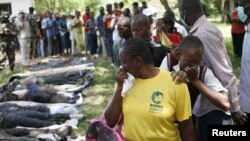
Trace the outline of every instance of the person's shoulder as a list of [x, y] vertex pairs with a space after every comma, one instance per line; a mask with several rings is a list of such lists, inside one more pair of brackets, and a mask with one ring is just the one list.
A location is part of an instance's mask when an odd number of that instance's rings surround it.
[[206, 22], [202, 25], [202, 26], [198, 28], [199, 36], [198, 34], [199, 38], [203, 38], [208, 39], [206, 38], [213, 39], [217, 39], [221, 40], [223, 37], [222, 32], [212, 23], [208, 21]]
[[204, 21], [203, 28], [206, 30], [204, 31], [211, 32], [217, 32], [221, 33], [221, 32], [217, 26], [211, 22], [210, 21], [206, 21], [205, 23]]
[[165, 70], [161, 68], [158, 69], [160, 69], [160, 73], [159, 74], [161, 77], [162, 78], [166, 80], [167, 81], [172, 82], [171, 72], [170, 72], [167, 70]]

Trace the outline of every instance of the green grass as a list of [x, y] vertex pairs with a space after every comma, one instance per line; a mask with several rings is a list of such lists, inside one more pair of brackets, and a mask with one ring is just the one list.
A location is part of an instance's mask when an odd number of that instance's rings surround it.
[[7, 83], [6, 82], [10, 77], [11, 76], [14, 74], [19, 73], [26, 72], [24, 71], [28, 70], [22, 67], [16, 67], [13, 72], [11, 71], [6, 67], [4, 70], [0, 71], [0, 85], [5, 84], [3, 83]]
[[112, 66], [110, 61], [104, 60], [99, 58], [96, 62], [96, 67], [94, 72], [95, 74], [93, 85], [87, 90], [85, 91], [84, 104], [83, 108], [81, 112], [82, 113], [86, 116], [86, 119], [82, 120], [78, 125], [78, 130], [76, 130], [76, 134], [80, 135], [84, 135], [89, 124], [88, 120], [99, 117], [108, 103], [113, 93], [113, 91], [115, 83], [115, 73], [116, 67]]
[[227, 49], [228, 54], [230, 58], [231, 62], [233, 66], [233, 70], [237, 78], [239, 78], [240, 72], [240, 68], [241, 58], [236, 56], [234, 56], [232, 41], [231, 37], [229, 38], [225, 38], [225, 42]]

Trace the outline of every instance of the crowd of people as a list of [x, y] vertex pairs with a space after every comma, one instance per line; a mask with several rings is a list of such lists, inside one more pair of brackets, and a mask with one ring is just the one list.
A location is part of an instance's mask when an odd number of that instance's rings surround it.
[[[74, 55], [78, 53], [90, 54], [93, 58], [99, 55], [111, 57], [112, 63], [117, 67], [116, 78], [117, 82], [113, 96], [103, 114], [108, 126], [112, 128], [122, 121], [121, 135], [127, 140], [159, 140], [192, 141], [197, 140], [208, 141], [208, 125], [214, 124], [221, 125], [228, 125], [239, 124], [248, 126], [250, 122], [249, 102], [250, 98], [248, 94], [250, 86], [249, 78], [248, 35], [245, 40], [241, 54], [241, 47], [235, 49], [235, 55], [242, 56], [241, 68], [240, 85], [238, 90], [231, 62], [227, 53], [223, 36], [221, 32], [215, 25], [208, 21], [203, 11], [200, 0], [181, 0], [179, 4], [181, 23], [177, 22], [174, 12], [170, 10], [165, 12], [162, 18], [156, 19], [157, 9], [149, 6], [144, 1], [141, 5], [137, 2], [132, 3], [132, 10], [125, 8], [123, 2], [111, 4], [99, 8], [99, 14], [95, 19], [95, 14], [88, 5], [83, 15], [78, 11], [68, 16], [55, 14], [48, 12], [44, 15], [33, 15], [34, 8], [30, 8], [30, 14], [25, 14], [21, 10], [15, 23], [19, 31], [19, 40], [24, 67], [29, 65], [29, 59], [33, 57], [70, 54]], [[250, 17], [248, 16], [250, 3], [246, 0], [240, 0], [236, 9], [237, 13], [233, 15], [232, 21], [243, 24], [248, 24]], [[234, 46], [240, 47], [240, 43], [235, 43], [239, 35], [232, 32]], [[245, 35], [245, 30], [241, 26], [241, 30]], [[236, 25], [233, 30], [238, 30]]]
[[[114, 94], [106, 108], [103, 115], [106, 124], [113, 129], [121, 129], [121, 134], [116, 130], [118, 136], [127, 140], [174, 140], [191, 141], [196, 140], [207, 141], [209, 134], [208, 129], [209, 125], [249, 125], [249, 97], [248, 93], [249, 85], [249, 66], [247, 52], [248, 54], [248, 35], [245, 39], [242, 56], [240, 83], [239, 90], [236, 81], [236, 77], [233, 72], [233, 68], [226, 49], [224, 39], [222, 33], [215, 25], [208, 21], [203, 11], [200, 0], [182, 0], [179, 4], [179, 11], [182, 25], [176, 21], [174, 13], [170, 10], [166, 11], [161, 19], [156, 19], [157, 10], [151, 7], [138, 7], [138, 3], [133, 3], [133, 8], [132, 17], [120, 16], [117, 22], [117, 26], [118, 34], [120, 39], [113, 38], [113, 47], [109, 47], [113, 63], [118, 67], [116, 74], [116, 82]], [[233, 20], [236, 24], [247, 25], [249, 22], [249, 1], [242, 0], [237, 2], [236, 11], [238, 16], [233, 15]], [[232, 28], [232, 33], [235, 51], [235, 56], [241, 56], [241, 43], [242, 37], [238, 37], [239, 34], [234, 34]], [[245, 32], [244, 27], [236, 28], [241, 25], [234, 25], [234, 30], [241, 30], [240, 34]], [[116, 29], [113, 32], [113, 37], [117, 37], [114, 34]]]

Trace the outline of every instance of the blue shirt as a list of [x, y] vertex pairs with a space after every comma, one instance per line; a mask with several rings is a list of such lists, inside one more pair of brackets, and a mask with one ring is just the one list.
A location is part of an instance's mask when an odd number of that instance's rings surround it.
[[93, 27], [94, 25], [94, 28], [92, 28], [88, 29], [87, 33], [88, 31], [88, 34], [96, 34], [96, 24], [95, 20], [91, 19], [88, 19], [86, 24], [87, 26], [85, 27]]
[[99, 29], [100, 36], [104, 36], [105, 32], [105, 29], [103, 19], [104, 15], [99, 15], [96, 20], [97, 26], [96, 24], [98, 31]]
[[54, 25], [55, 27], [53, 19], [47, 18], [45, 19], [44, 19], [43, 23], [46, 33], [47, 37], [51, 37], [55, 35], [54, 32]]

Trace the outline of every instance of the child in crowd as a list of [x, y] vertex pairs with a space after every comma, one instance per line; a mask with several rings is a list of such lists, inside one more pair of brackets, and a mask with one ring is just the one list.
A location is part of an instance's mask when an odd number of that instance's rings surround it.
[[179, 62], [176, 62], [173, 57], [169, 54], [165, 57], [160, 67], [163, 69], [171, 71], [181, 71], [187, 73], [187, 82], [191, 98], [191, 102], [193, 109], [193, 119], [199, 134], [199, 136], [202, 141], [206, 141], [207, 135], [207, 129], [208, 125], [214, 124], [221, 125], [228, 125], [232, 124], [231, 116], [229, 111], [230, 105], [228, 97], [228, 90], [223, 87], [219, 80], [215, 77], [213, 73], [210, 69], [200, 65], [204, 49], [203, 45], [201, 41], [198, 37], [192, 36], [186, 36], [182, 41], [179, 46], [178, 51], [175, 55], [176, 55]]

